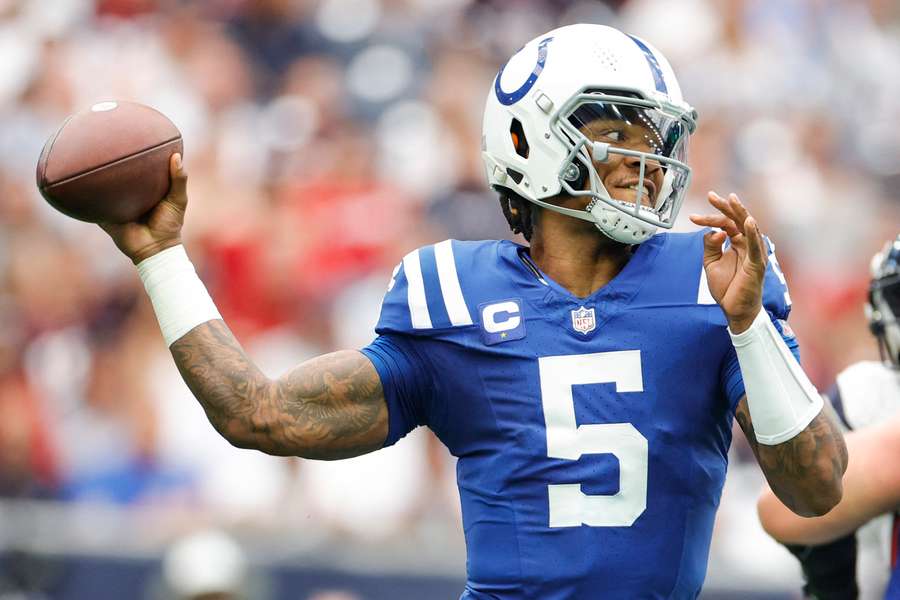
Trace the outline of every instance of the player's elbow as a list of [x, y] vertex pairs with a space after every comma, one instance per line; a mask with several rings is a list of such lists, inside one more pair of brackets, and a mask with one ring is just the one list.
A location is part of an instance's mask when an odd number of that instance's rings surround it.
[[225, 436], [229, 443], [236, 448], [256, 450], [273, 456], [303, 456], [303, 450], [306, 444], [303, 439], [287, 439], [285, 431], [285, 424], [281, 415], [273, 412], [272, 414], [267, 413], [251, 415]]
[[275, 411], [270, 414], [259, 414], [253, 415], [224, 429], [219, 429], [220, 434], [233, 446], [240, 449], [256, 450], [274, 456], [295, 456], [305, 458], [330, 458], [327, 454], [323, 456], [315, 441], [297, 431], [286, 428], [284, 417]]
[[226, 424], [220, 425], [213, 423], [219, 434], [231, 445], [236, 448], [243, 449], [259, 449], [259, 441], [258, 437], [254, 435], [251, 428], [242, 423], [231, 422]]
[[848, 457], [843, 438], [837, 438], [827, 451], [822, 452], [804, 469], [802, 474], [793, 486], [792, 494], [787, 494], [796, 500], [790, 504], [784, 497], [779, 496], [792, 511], [801, 516], [808, 517], [817, 517], [825, 515], [839, 504], [843, 496], [843, 476], [846, 470]]
[[822, 464], [809, 466], [800, 477], [769, 479], [772, 491], [779, 501], [793, 513], [802, 517], [818, 517], [827, 514], [841, 501], [843, 494], [842, 471], [831, 464]]
[[[796, 515], [807, 518], [820, 517], [829, 513], [840, 502], [840, 494], [836, 495], [821, 496], [795, 497], [777, 494], [780, 501]], [[769, 525], [767, 528], [764, 524], [764, 529], [773, 537], [780, 540], [784, 537], [774, 525]]]
[[279, 433], [281, 429], [276, 421], [259, 414], [253, 414], [240, 417], [232, 416], [224, 418], [210, 419], [217, 432], [234, 448], [256, 450], [271, 454], [278, 454], [277, 449], [283, 445], [279, 441]]
[[274, 456], [281, 456], [298, 455], [297, 451], [285, 451], [285, 445], [277, 436], [273, 434], [271, 428], [261, 427], [237, 427], [224, 431], [220, 430], [220, 433], [230, 445], [238, 449], [255, 450]]
[[847, 455], [841, 439], [842, 452], [836, 449], [834, 456], [821, 459], [815, 467], [818, 485], [813, 486], [814, 492], [810, 494], [809, 505], [811, 514], [806, 516], [822, 516], [828, 513], [841, 502], [843, 495], [843, 475], [846, 470], [847, 462]]
[[819, 482], [819, 485], [809, 486], [802, 494], [798, 494], [794, 501], [786, 504], [794, 513], [804, 517], [818, 517], [826, 515], [840, 503], [843, 495], [843, 488], [840, 474], [835, 477]]
[[827, 494], [824, 494], [811, 499], [806, 505], [806, 510], [798, 514], [805, 517], [820, 517], [825, 515], [837, 506], [841, 500], [842, 496], [842, 490], [839, 483], [837, 489]]

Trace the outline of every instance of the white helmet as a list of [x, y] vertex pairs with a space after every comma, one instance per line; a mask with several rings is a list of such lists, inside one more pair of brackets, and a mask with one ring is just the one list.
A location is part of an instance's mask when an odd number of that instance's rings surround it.
[[882, 358], [895, 368], [900, 368], [900, 307], [900, 234], [896, 239], [887, 243], [883, 249], [872, 258], [871, 265], [871, 281], [868, 301], [865, 308], [871, 330], [878, 340]]
[[[594, 223], [607, 236], [622, 243], [639, 244], [653, 235], [658, 227], [672, 228], [692, 175], [684, 161], [689, 137], [696, 127], [697, 112], [682, 99], [680, 87], [667, 60], [647, 42], [603, 25], [581, 24], [557, 28], [530, 41], [499, 70], [487, 98], [483, 124], [482, 154], [489, 184], [495, 188], [505, 188], [539, 206]], [[614, 199], [602, 182], [594, 164], [608, 161], [611, 155], [621, 155], [634, 162], [637, 178], [632, 186], [641, 201], [629, 202]], [[640, 128], [640, 146], [650, 151], [636, 150], [634, 144], [616, 144], [618, 138], [593, 135], [591, 123], [616, 121]], [[562, 193], [591, 198], [585, 210], [568, 209], [544, 201]], [[650, 168], [663, 173], [660, 190], [646, 173]]]

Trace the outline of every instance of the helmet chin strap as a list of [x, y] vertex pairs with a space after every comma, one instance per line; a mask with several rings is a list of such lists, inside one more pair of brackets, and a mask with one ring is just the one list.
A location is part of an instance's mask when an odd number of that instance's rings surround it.
[[612, 208], [594, 198], [589, 204], [587, 210], [571, 209], [535, 199], [529, 199], [532, 203], [564, 215], [593, 223], [601, 233], [618, 242], [631, 245], [643, 243], [656, 232], [657, 227], [647, 224], [632, 216]]
[[616, 241], [630, 245], [641, 244], [657, 232], [657, 226], [646, 223], [634, 216], [611, 207], [595, 198], [587, 207], [594, 218], [596, 227], [607, 236]]
[[560, 206], [536, 199], [529, 199], [529, 201], [542, 207], [565, 215], [594, 223], [596, 223], [594, 215], [590, 212], [586, 210], [572, 209]]

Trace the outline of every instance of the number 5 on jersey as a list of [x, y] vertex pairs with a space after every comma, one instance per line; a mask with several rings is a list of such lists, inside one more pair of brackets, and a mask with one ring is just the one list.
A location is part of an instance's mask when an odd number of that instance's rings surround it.
[[648, 465], [648, 440], [630, 423], [596, 424], [577, 425], [574, 406], [573, 385], [614, 383], [618, 393], [643, 391], [640, 350], [546, 357], [539, 358], [539, 367], [542, 399], [546, 428], [548, 457], [577, 461], [583, 454], [612, 454], [619, 460], [619, 492], [612, 495], [588, 495], [581, 492], [581, 483], [557, 484], [548, 485], [550, 527], [595, 526], [630, 526], [646, 510]]

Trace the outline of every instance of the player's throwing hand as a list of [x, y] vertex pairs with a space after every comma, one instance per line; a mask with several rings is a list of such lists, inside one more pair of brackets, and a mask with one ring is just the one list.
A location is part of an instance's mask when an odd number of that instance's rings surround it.
[[[689, 219], [698, 225], [718, 228], [723, 231], [709, 232], [704, 237], [704, 255], [703, 260], [710, 292], [727, 316], [730, 328], [735, 335], [747, 329], [761, 310], [763, 286], [767, 263], [767, 251], [758, 224], [733, 192], [726, 200], [711, 190], [708, 194], [709, 203], [721, 213], [717, 215], [691, 215]], [[727, 235], [731, 245], [723, 251], [723, 245]]]
[[148, 213], [138, 221], [124, 224], [100, 223], [101, 227], [112, 237], [118, 248], [136, 264], [161, 251], [181, 243], [180, 235], [187, 203], [187, 174], [183, 167], [181, 154], [176, 153], [171, 156], [169, 165], [171, 180], [171, 186], [167, 195]]

